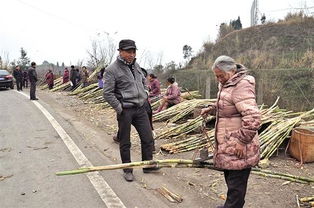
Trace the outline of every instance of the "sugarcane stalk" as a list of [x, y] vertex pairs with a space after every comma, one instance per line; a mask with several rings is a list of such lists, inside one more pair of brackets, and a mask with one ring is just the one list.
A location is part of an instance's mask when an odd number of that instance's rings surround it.
[[213, 163], [202, 163], [204, 164], [196, 163], [191, 160], [177, 159], [168, 159], [164, 160], [157, 160], [143, 161], [128, 163], [109, 165], [105, 166], [89, 167], [83, 167], [76, 170], [62, 171], [55, 174], [59, 176], [64, 175], [69, 175], [78, 174], [96, 171], [109, 170], [121, 169], [130, 168], [140, 168], [161, 167], [192, 167], [194, 164], [197, 168], [201, 165], [205, 166], [206, 165], [210, 166]]
[[[199, 162], [191, 160], [177, 159], [167, 159], [165, 160], [156, 160], [144, 161], [128, 163], [109, 165], [105, 166], [89, 167], [83, 167], [79, 169], [59, 172], [56, 173], [57, 176], [78, 174], [96, 171], [111, 170], [130, 168], [150, 168], [154, 167], [167, 168], [205, 168], [209, 169], [218, 170], [214, 166], [212, 162], [207, 161], [203, 162]], [[296, 176], [288, 174], [275, 172], [264, 170], [257, 168], [253, 168], [252, 173], [260, 176], [269, 177], [290, 181], [300, 183], [307, 184], [314, 181], [314, 179], [305, 177]], [[302, 198], [302, 200], [307, 200], [311, 201], [313, 199], [309, 197], [305, 198]]]
[[280, 179], [289, 181], [298, 183], [307, 184], [308, 184], [308, 182], [301, 180], [300, 180], [293, 178], [288, 177], [280, 175], [274, 175], [261, 172], [252, 171], [253, 174], [266, 177], [270, 177]]
[[305, 202], [314, 201], [314, 195], [312, 196], [300, 198], [300, 202]]
[[165, 190], [161, 188], [159, 188], [155, 189], [169, 201], [173, 203], [174, 203], [177, 201], [171, 197]]
[[297, 176], [285, 173], [281, 173], [268, 170], [266, 170], [258, 168], [252, 168], [253, 171], [266, 173], [267, 174], [278, 175], [292, 178], [304, 181], [311, 183], [313, 183], [314, 182], [314, 178], [307, 177]]
[[181, 196], [170, 191], [165, 187], [163, 186], [161, 189], [177, 202], [181, 203], [183, 200], [183, 198]]

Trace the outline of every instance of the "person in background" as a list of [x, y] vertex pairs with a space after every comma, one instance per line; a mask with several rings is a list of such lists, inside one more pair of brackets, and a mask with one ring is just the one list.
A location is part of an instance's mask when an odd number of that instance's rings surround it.
[[160, 105], [157, 110], [152, 113], [155, 114], [159, 112], [175, 105], [181, 102], [181, 96], [180, 98], [181, 93], [177, 83], [175, 82], [175, 78], [171, 77], [167, 79], [167, 83], [168, 85], [167, 91], [165, 95], [160, 102]]
[[28, 70], [29, 79], [30, 83], [30, 100], [38, 100], [38, 98], [36, 96], [36, 82], [38, 81], [36, 69], [36, 64], [37, 63], [33, 62], [32, 61], [31, 66]]
[[45, 75], [45, 79], [49, 89], [53, 89], [54, 83], [54, 76], [52, 72], [52, 70], [48, 70], [47, 74]]
[[[119, 130], [119, 140], [120, 152], [122, 163], [127, 163], [131, 162], [131, 158], [130, 149], [131, 145], [130, 138], [131, 124], [135, 127], [140, 137], [141, 143], [142, 160], [152, 160], [153, 156], [152, 152], [153, 148], [153, 136], [148, 116], [144, 106], [144, 104], [147, 100], [148, 96], [146, 92], [148, 89], [145, 84], [145, 79], [139, 65], [136, 61], [136, 46], [134, 40], [124, 39], [119, 42], [119, 55], [116, 61], [106, 68], [106, 72], [104, 76], [104, 98], [112, 107], [116, 111]], [[125, 180], [129, 182], [134, 181], [133, 168], [123, 169], [124, 174], [123, 175]], [[142, 172], [149, 173], [157, 170], [160, 168], [144, 168]]]
[[77, 82], [77, 71], [74, 66], [74, 65], [71, 66], [70, 75], [70, 79], [72, 88], [70, 89], [74, 90], [76, 86]]
[[76, 70], [76, 84], [79, 84], [81, 80], [82, 76], [81, 77], [81, 73], [79, 69], [79, 68], [74, 69]]
[[[153, 124], [153, 120], [152, 118], [153, 114], [151, 105], [149, 101], [149, 100], [148, 98], [144, 104], [145, 109], [149, 118], [151, 129], [152, 129], [153, 137], [155, 137], [155, 134]], [[148, 81], [148, 75], [147, 71], [143, 68], [141, 67], [142, 72], [144, 76], [145, 78], [146, 76], [146, 81]], [[118, 130], [117, 135], [113, 136], [113, 138], [114, 142], [119, 143], [119, 132]], [[156, 152], [154, 139], [153, 141], [153, 154], [157, 153]]]
[[63, 84], [68, 82], [70, 77], [69, 72], [70, 71], [66, 68], [65, 68], [63, 76], [63, 83], [62, 81]]
[[17, 91], [22, 91], [23, 81], [23, 71], [22, 73], [21, 69], [19, 65], [17, 65], [14, 70], [13, 73], [13, 77], [15, 78], [17, 87]]
[[99, 88], [103, 88], [104, 82], [103, 81], [103, 77], [105, 70], [104, 66], [98, 73], [97, 76], [98, 82], [98, 86]]
[[258, 107], [256, 103], [255, 86], [255, 80], [253, 76], [248, 75], [244, 66], [235, 63], [233, 59], [227, 56], [220, 56], [214, 62], [212, 69], [219, 83], [219, 90], [216, 104], [202, 109], [200, 114], [205, 117], [209, 114], [216, 115], [215, 137], [214, 164], [216, 168], [223, 171], [228, 190], [227, 193], [227, 198], [224, 205], [217, 208], [242, 208], [245, 202], [245, 198], [248, 180], [252, 167], [258, 164], [260, 158], [258, 130], [261, 124], [261, 115]]
[[149, 74], [147, 78], [149, 82], [148, 81], [149, 93], [149, 99], [153, 99], [155, 97], [159, 97], [161, 92], [160, 89], [160, 83], [157, 78], [154, 74]]
[[82, 68], [82, 86], [83, 88], [88, 86], [88, 80], [89, 74], [86, 67], [84, 65]]
[[24, 88], [28, 88], [28, 73], [26, 69], [23, 71], [23, 86]]

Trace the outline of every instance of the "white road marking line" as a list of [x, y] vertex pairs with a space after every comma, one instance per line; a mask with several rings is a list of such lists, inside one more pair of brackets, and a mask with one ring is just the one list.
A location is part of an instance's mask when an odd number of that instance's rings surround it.
[[[39, 110], [43, 113], [59, 135], [71, 153], [80, 166], [84, 167], [85, 166], [93, 166], [91, 163], [81, 151], [79, 148], [61, 126], [49, 112], [37, 101], [32, 101]], [[118, 196], [115, 193], [101, 175], [97, 172], [91, 172], [86, 174], [92, 184], [98, 193], [101, 198], [108, 208], [114, 207], [115, 208], [125, 208], [125, 206]], [[23, 95], [28, 98], [30, 98], [25, 93], [16, 91]]]

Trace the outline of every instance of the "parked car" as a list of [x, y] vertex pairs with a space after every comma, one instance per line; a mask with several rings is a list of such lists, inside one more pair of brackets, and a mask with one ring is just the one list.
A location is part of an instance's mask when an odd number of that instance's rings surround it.
[[0, 89], [1, 87], [14, 89], [13, 76], [6, 70], [4, 70], [0, 69]]

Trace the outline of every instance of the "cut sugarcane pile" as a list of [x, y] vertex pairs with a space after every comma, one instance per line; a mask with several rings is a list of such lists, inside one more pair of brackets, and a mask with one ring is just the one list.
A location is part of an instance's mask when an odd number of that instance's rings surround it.
[[51, 90], [50, 91], [54, 92], [58, 91], [62, 91], [70, 87], [71, 87], [70, 82], [65, 82], [67, 83], [61, 84], [56, 86]]
[[86, 92], [88, 92], [94, 89], [94, 88], [98, 88], [98, 83], [93, 83], [95, 84], [90, 84], [89, 86], [85, 87], [80, 86], [72, 92], [68, 94], [71, 95], [75, 95], [82, 94]]
[[79, 94], [78, 97], [82, 99], [83, 100], [88, 100], [93, 98], [98, 97], [103, 95], [103, 89], [101, 88], [97, 88], [99, 87], [95, 88], [89, 91]]
[[[205, 168], [214, 170], [218, 170], [214, 166], [212, 162], [208, 161], [200, 162], [192, 160], [178, 159], [167, 159], [163, 160], [159, 160], [141, 161], [128, 163], [109, 165], [104, 166], [84, 167], [78, 169], [59, 172], [56, 173], [57, 176], [71, 175], [91, 172], [98, 171], [112, 170], [130, 168], [158, 168], [156, 167], [163, 168]], [[293, 175], [285, 173], [276, 172], [268, 170], [264, 170], [259, 168], [252, 168], [252, 173], [261, 176], [274, 178], [299, 183], [309, 184], [314, 182], [314, 178], [298, 176]]]
[[153, 116], [153, 121], [167, 121], [172, 123], [176, 122], [189, 115], [193, 114], [193, 113], [196, 108], [210, 104], [214, 104], [212, 103], [216, 101], [212, 99], [193, 99], [191, 100], [187, 100], [171, 107], [154, 115]]
[[[185, 92], [181, 93], [181, 98], [183, 101], [186, 100], [190, 100], [194, 99], [202, 97], [201, 96], [198, 91], [192, 91], [190, 92]], [[156, 110], [160, 104], [160, 100], [162, 99], [163, 95], [161, 95], [161, 96], [153, 98], [153, 100], [151, 100], [151, 106], [153, 110]], [[167, 91], [164, 89], [162, 89], [162, 91]]]
[[188, 91], [186, 92], [182, 92], [180, 97], [185, 100], [189, 100], [193, 99], [200, 98], [203, 96], [199, 94], [199, 91]]
[[203, 135], [193, 135], [188, 138], [174, 142], [166, 144], [160, 146], [161, 149], [166, 151], [170, 153], [171, 154], [184, 152], [191, 151], [196, 149], [200, 149], [209, 145], [209, 143], [214, 143], [214, 130], [210, 130], [212, 131], [207, 132], [208, 138]]
[[[62, 78], [62, 77], [55, 79], [54, 82], [54, 86], [60, 86], [58, 85], [62, 84], [63, 79]], [[45, 83], [47, 82], [43, 82], [43, 84], [40, 89], [43, 90], [48, 89], [48, 84]]]
[[300, 115], [296, 117], [287, 119], [288, 118], [283, 117], [282, 119], [278, 119], [272, 122], [270, 126], [269, 126], [260, 134], [261, 150], [261, 157], [267, 159], [271, 157], [278, 148], [289, 135], [293, 128], [297, 126], [302, 120], [313, 116], [314, 114], [314, 109], [311, 110]]
[[[196, 130], [199, 128], [201, 128], [203, 124], [203, 120], [204, 120], [202, 116], [198, 116], [197, 118], [189, 120], [183, 124], [172, 127], [166, 131], [159, 133], [155, 139], [166, 139], [168, 138], [177, 136], [177, 137], [187, 134]], [[206, 122], [208, 122], [211, 120], [215, 119], [216, 118], [212, 116], [208, 116], [206, 119]]]
[[314, 207], [314, 195], [306, 197], [304, 197], [300, 198], [299, 200], [300, 204], [304, 206], [305, 207]]
[[[261, 156], [266, 159], [270, 158], [283, 142], [289, 135], [292, 129], [302, 121], [302, 119], [309, 118], [314, 116], [314, 110], [302, 114], [300, 113], [295, 113], [281, 109], [277, 105], [278, 98], [272, 107], [269, 108], [261, 107], [262, 124], [271, 124], [260, 134], [261, 148]], [[189, 151], [200, 148], [206, 146], [204, 137], [202, 135], [201, 137], [193, 135], [180, 141], [174, 142], [168, 144], [164, 144], [160, 147], [170, 153], [176, 153]], [[188, 128], [192, 123], [193, 131], [202, 126], [200, 117], [194, 120], [190, 120], [191, 124], [183, 123], [185, 124], [178, 125], [158, 134], [157, 139], [174, 137], [175, 139], [192, 131], [188, 131]], [[209, 133], [209, 137], [213, 142], [213, 135], [211, 130]]]

